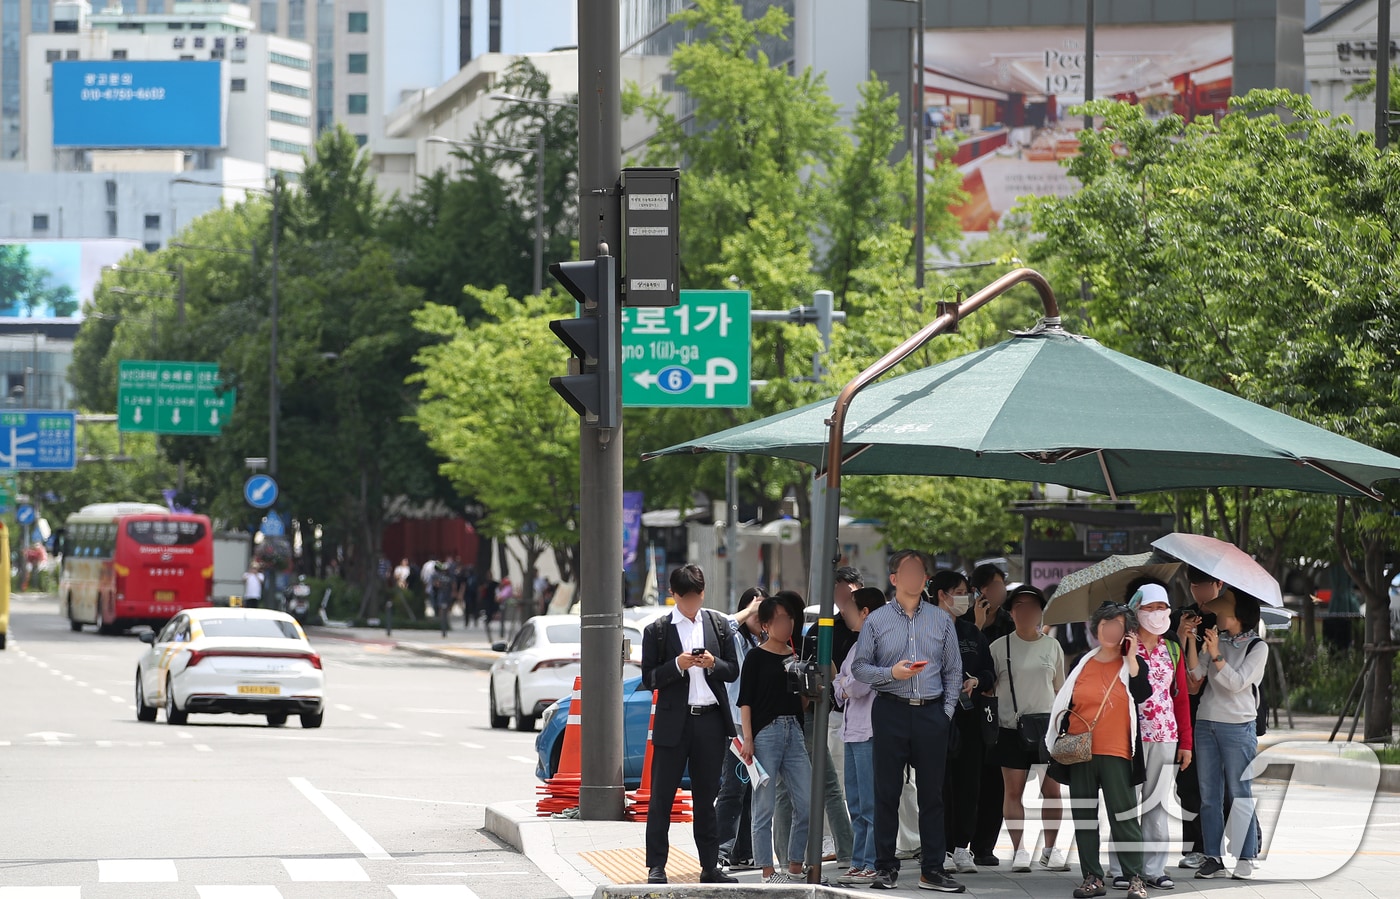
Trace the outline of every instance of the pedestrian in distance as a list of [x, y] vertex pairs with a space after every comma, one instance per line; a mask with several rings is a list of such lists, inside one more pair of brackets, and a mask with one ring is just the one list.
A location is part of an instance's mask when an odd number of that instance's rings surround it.
[[[770, 778], [754, 789], [752, 837], [756, 865], [762, 869], [763, 883], [783, 884], [801, 882], [804, 870], [803, 860], [807, 843], [811, 767], [803, 733], [800, 661], [792, 646], [794, 632], [804, 617], [804, 606], [799, 596], [788, 590], [762, 600], [757, 616], [767, 635], [766, 641], [747, 655], [740, 678], [739, 707], [742, 715], [743, 759], [746, 764], [756, 760]], [[773, 819], [778, 781], [786, 783], [792, 807], [788, 842], [777, 849], [786, 855], [786, 871], [777, 871], [774, 861]]]
[[261, 606], [261, 601], [265, 580], [265, 576], [256, 562], [249, 566], [244, 576], [243, 603], [246, 608], [257, 608]]
[[877, 690], [871, 713], [876, 792], [875, 831], [877, 873], [871, 888], [895, 889], [900, 865], [896, 854], [899, 804], [906, 764], [915, 770], [918, 798], [921, 853], [919, 888], [960, 894], [966, 888], [943, 872], [942, 847], [946, 846], [942, 792], [952, 714], [963, 686], [962, 658], [952, 617], [924, 600], [924, 589], [931, 572], [925, 556], [914, 549], [895, 552], [889, 559], [890, 582], [895, 591], [895, 600], [867, 616], [854, 649], [852, 676]]
[[[1194, 764], [1178, 771], [1176, 779], [1178, 799], [1182, 814], [1182, 834], [1183, 856], [1178, 866], [1183, 869], [1199, 869], [1205, 861], [1204, 842], [1202, 831], [1200, 786], [1198, 777], [1199, 765], [1199, 759]], [[1225, 588], [1223, 581], [1192, 566], [1188, 568], [1188, 578], [1193, 604], [1181, 610], [1176, 617], [1176, 633], [1184, 651], [1189, 643], [1197, 643], [1198, 650], [1200, 636], [1195, 625], [1199, 623], [1202, 607], [1220, 596]], [[1187, 670], [1190, 715], [1194, 734], [1201, 698], [1203, 682], [1192, 675], [1188, 663]]]
[[1061, 820], [1061, 786], [1045, 767], [1048, 758], [1041, 747], [1054, 698], [1065, 679], [1064, 657], [1061, 645], [1042, 631], [1043, 611], [1047, 604], [1045, 594], [1033, 585], [1022, 584], [1009, 591], [1007, 606], [1015, 625], [1015, 632], [995, 641], [989, 649], [996, 669], [999, 728], [995, 752], [1004, 785], [1002, 813], [1013, 844], [1012, 873], [1030, 872], [1035, 840], [1026, 841], [1027, 814], [1023, 798], [1032, 771], [1039, 773], [1044, 845], [1037, 863], [1041, 870], [1064, 871], [1070, 870], [1065, 852], [1055, 847]]
[[[727, 871], [752, 869], [753, 865], [751, 802], [752, 790], [742, 762], [731, 754], [725, 756], [719, 793], [716, 802], [717, 825], [720, 843], [719, 866]], [[735, 614], [727, 617], [737, 661], [741, 671], [746, 655], [766, 639], [758, 614], [759, 605], [767, 595], [761, 588], [753, 587], [744, 591], [739, 598]], [[738, 707], [739, 683], [738, 678], [726, 686], [734, 721], [741, 721], [741, 715]]]
[[[995, 683], [977, 694], [978, 710], [983, 718], [984, 730], [990, 730], [987, 741], [987, 751], [983, 758], [977, 805], [977, 819], [974, 827], [971, 848], [974, 864], [979, 867], [995, 867], [1001, 864], [994, 851], [1003, 823], [1002, 809], [1005, 786], [995, 750], [999, 725]], [[1008, 585], [1005, 572], [996, 564], [985, 563], [975, 568], [970, 579], [973, 590], [973, 606], [963, 618], [978, 625], [989, 644], [1016, 631], [1006, 603]]]
[[[875, 696], [871, 686], [856, 679], [851, 672], [854, 655], [848, 654], [833, 684], [834, 693], [844, 706], [842, 737], [845, 747], [845, 789], [853, 831], [853, 847], [850, 868], [837, 880], [840, 884], [854, 886], [873, 883], [876, 875], [874, 828], [875, 793], [871, 711]], [[858, 635], [869, 615], [888, 603], [882, 590], [873, 587], [856, 589], [849, 606], [841, 611], [848, 628]]]
[[1128, 883], [1128, 899], [1147, 899], [1143, 873], [1142, 833], [1135, 787], [1146, 781], [1137, 707], [1152, 695], [1148, 663], [1138, 656], [1137, 616], [1125, 603], [1106, 603], [1093, 613], [1089, 628], [1100, 646], [1081, 660], [1056, 694], [1045, 744], [1049, 752], [1061, 735], [1089, 735], [1092, 755], [1086, 760], [1066, 765], [1056, 762], [1051, 768], [1069, 781], [1083, 882], [1073, 893], [1074, 899], [1092, 899], [1106, 895], [1099, 832], [1099, 795], [1103, 796], [1113, 843]]
[[645, 628], [642, 650], [642, 679], [646, 689], [658, 692], [652, 739], [651, 791], [646, 829], [646, 859], [649, 883], [667, 883], [666, 866], [669, 855], [669, 827], [674, 798], [682, 776], [688, 767], [691, 782], [694, 836], [704, 884], [737, 882], [718, 867], [719, 844], [715, 807], [728, 741], [736, 735], [725, 685], [740, 674], [727, 622], [717, 613], [704, 609], [705, 577], [699, 566], [686, 565], [672, 572], [668, 583], [675, 606], [670, 616], [662, 616]]

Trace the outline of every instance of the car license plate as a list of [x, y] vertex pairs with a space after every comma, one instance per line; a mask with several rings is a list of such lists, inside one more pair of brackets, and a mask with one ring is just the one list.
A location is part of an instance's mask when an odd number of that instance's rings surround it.
[[280, 687], [275, 685], [240, 685], [237, 690], [241, 694], [270, 695], [280, 695]]
[[175, 593], [172, 591], [156, 591], [154, 595], [155, 601], [160, 602], [171, 602], [175, 600]]

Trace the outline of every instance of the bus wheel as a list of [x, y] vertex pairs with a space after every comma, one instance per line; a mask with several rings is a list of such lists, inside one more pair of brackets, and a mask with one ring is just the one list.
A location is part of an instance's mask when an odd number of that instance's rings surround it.
[[95, 623], [96, 633], [104, 635], [109, 634], [113, 631], [110, 626], [106, 621], [102, 601], [99, 599], [96, 606]]
[[73, 632], [81, 632], [82, 628], [82, 624], [74, 619], [72, 608], [72, 598], [70, 593], [66, 604], [67, 612], [67, 616], [69, 620], [70, 630]]

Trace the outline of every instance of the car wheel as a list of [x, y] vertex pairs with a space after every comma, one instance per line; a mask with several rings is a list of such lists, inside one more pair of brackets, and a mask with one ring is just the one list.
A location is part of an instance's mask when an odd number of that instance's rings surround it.
[[520, 696], [518, 684], [515, 689], [515, 707], [514, 726], [517, 731], [526, 732], [534, 732], [537, 717], [526, 713]]
[[178, 709], [174, 695], [172, 679], [167, 676], [165, 691], [165, 711], [167, 723], [171, 725], [185, 725], [188, 720], [188, 711]]
[[299, 716], [301, 727], [305, 729], [312, 729], [321, 727], [323, 722], [324, 714], [324, 710], [313, 713], [303, 713]]
[[136, 673], [135, 686], [135, 694], [136, 716], [138, 721], [150, 723], [156, 721], [158, 711], [156, 707], [148, 705], [145, 701], [142, 676], [139, 668]]
[[510, 720], [509, 716], [501, 715], [498, 712], [498, 706], [494, 690], [494, 681], [489, 689], [489, 712], [490, 726], [494, 729], [504, 729], [508, 727]]
[[266, 715], [267, 724], [271, 727], [281, 727], [285, 725], [289, 716], [287, 712], [279, 712], [277, 713], [270, 713]]

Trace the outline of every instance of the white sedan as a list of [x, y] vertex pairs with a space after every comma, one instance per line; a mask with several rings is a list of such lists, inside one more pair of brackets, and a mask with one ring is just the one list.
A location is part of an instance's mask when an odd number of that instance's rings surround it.
[[[540, 715], [557, 700], [570, 694], [580, 669], [580, 619], [574, 615], [546, 615], [529, 619], [508, 646], [504, 643], [494, 644], [493, 649], [504, 654], [494, 662], [490, 671], [489, 716], [491, 726], [498, 729], [507, 727], [513, 715], [516, 730], [532, 732]], [[623, 638], [630, 642], [630, 664], [639, 666], [642, 632], [638, 625], [628, 623], [623, 626]]]
[[291, 714], [298, 714], [303, 728], [321, 727], [324, 711], [324, 674], [321, 661], [296, 620], [281, 611], [249, 608], [200, 608], [181, 611], [157, 633], [144, 632], [140, 639], [151, 646], [138, 662], [135, 683], [135, 700], [138, 721], [153, 722], [162, 707], [168, 724], [185, 724], [190, 713], [228, 713], [265, 715], [270, 726], [282, 726]]

